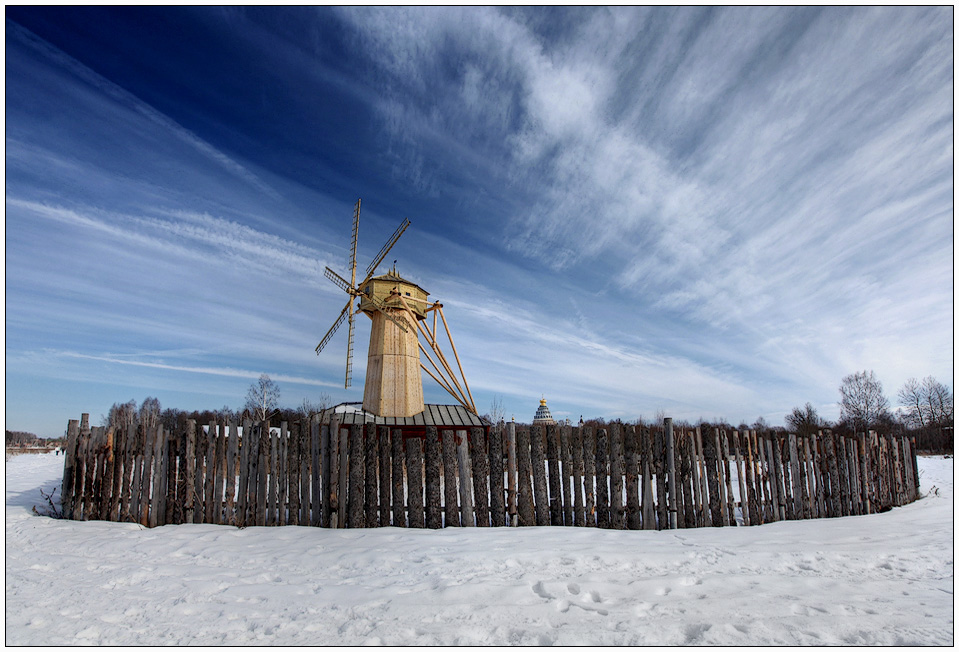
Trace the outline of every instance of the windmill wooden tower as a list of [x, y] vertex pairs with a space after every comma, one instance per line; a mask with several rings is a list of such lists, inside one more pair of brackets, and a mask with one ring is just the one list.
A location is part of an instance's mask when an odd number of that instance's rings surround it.
[[[354, 210], [349, 272], [349, 281], [329, 268], [325, 267], [325, 275], [349, 295], [348, 303], [315, 350], [319, 354], [345, 319], [349, 324], [345, 387], [351, 386], [354, 333], [354, 313], [357, 309], [372, 319], [363, 405], [365, 411], [380, 417], [411, 417], [424, 411], [421, 369], [425, 371], [470, 412], [476, 415], [476, 409], [440, 303], [427, 301], [428, 294], [424, 289], [400, 276], [394, 267], [386, 274], [374, 276], [377, 268], [410, 224], [407, 219], [399, 226], [366, 269], [366, 276], [357, 284], [356, 255], [361, 200], [357, 200]], [[437, 315], [441, 318], [459, 370], [459, 379], [454, 373], [437, 341]], [[421, 360], [421, 351], [433, 368], [434, 374]], [[425, 324], [430, 312], [433, 318], [432, 331]], [[436, 356], [435, 362], [429, 351]]]

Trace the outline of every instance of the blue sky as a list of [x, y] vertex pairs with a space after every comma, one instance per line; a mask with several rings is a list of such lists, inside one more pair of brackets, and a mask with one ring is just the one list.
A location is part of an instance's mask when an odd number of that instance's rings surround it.
[[[239, 408], [252, 381], [265, 372], [279, 384], [286, 407], [328, 394], [335, 402], [361, 400], [369, 320], [359, 319], [353, 388], [344, 390], [345, 328], [319, 357], [312, 351], [346, 302], [343, 293], [323, 277], [323, 267], [346, 271], [353, 203], [363, 198], [358, 260], [364, 268], [404, 217], [413, 222], [387, 261], [442, 302], [481, 414], [499, 396], [509, 417], [529, 422], [542, 395], [558, 417], [714, 419], [780, 424], [791, 408], [811, 402], [825, 418], [838, 418], [838, 387], [844, 374], [874, 369], [891, 399], [909, 376], [953, 380], [953, 7], [821, 8], [143, 8], [6, 7], [6, 427], [54, 437], [83, 411], [98, 419], [115, 402], [156, 396], [164, 408]], [[426, 377], [426, 402], [450, 402], [442, 389]]]

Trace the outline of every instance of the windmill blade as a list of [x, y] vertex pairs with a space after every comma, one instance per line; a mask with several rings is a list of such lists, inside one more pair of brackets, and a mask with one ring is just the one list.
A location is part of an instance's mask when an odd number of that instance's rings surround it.
[[382, 261], [403, 233], [410, 225], [409, 219], [404, 219], [404, 221], [397, 229], [377, 255], [367, 269], [367, 276], [364, 284], [375, 271], [376, 268]]
[[325, 267], [325, 276], [346, 292], [352, 296], [356, 293], [354, 286], [344, 279], [331, 269], [329, 267]]
[[349, 262], [349, 267], [351, 275], [351, 285], [355, 286], [356, 276], [356, 254], [358, 235], [358, 228], [360, 211], [361, 199], [358, 199], [355, 205], [354, 212], [352, 233], [350, 261]]
[[353, 303], [351, 298], [349, 306], [349, 327], [347, 357], [346, 369], [345, 388], [349, 388], [351, 384], [353, 349], [354, 336]]
[[316, 353], [319, 354], [330, 340], [343, 321], [351, 310], [353, 303], [353, 298], [351, 297], [348, 303], [341, 312], [339, 316], [330, 329], [315, 349]]

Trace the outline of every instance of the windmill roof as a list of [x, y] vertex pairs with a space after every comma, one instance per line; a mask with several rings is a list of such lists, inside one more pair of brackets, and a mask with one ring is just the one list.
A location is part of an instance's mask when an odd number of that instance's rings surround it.
[[344, 403], [324, 412], [322, 418], [323, 423], [328, 423], [334, 411], [341, 425], [362, 425], [370, 423], [378, 425], [417, 427], [416, 426], [455, 427], [483, 427], [489, 425], [476, 415], [459, 405], [446, 405], [426, 404], [423, 412], [409, 417], [381, 417], [362, 410], [362, 403]]
[[373, 277], [369, 280], [376, 280], [392, 282], [397, 282], [416, 287], [427, 295], [430, 293], [418, 285], [402, 277], [394, 271], [391, 271], [381, 275]]

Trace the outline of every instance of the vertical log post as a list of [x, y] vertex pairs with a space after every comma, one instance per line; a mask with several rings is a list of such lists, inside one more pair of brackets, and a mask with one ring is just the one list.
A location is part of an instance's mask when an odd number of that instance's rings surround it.
[[[379, 492], [377, 466], [379, 456], [377, 430], [376, 423], [367, 423], [365, 429], [364, 454], [365, 462], [365, 527], [374, 528], [379, 526]], [[438, 483], [438, 473], [436, 479]]]
[[444, 480], [445, 523], [447, 527], [461, 527], [461, 515], [459, 505], [457, 481], [457, 464], [455, 435], [453, 430], [442, 430], [442, 437]]
[[490, 510], [493, 527], [500, 527], [504, 525], [504, 519], [506, 515], [504, 498], [505, 494], [504, 483], [503, 454], [503, 430], [502, 423], [490, 432], [489, 446], [490, 476]]
[[518, 477], [517, 444], [515, 422], [511, 421], [508, 425], [507, 454], [507, 509], [509, 517], [509, 526], [518, 526], [517, 488], [517, 483]]
[[643, 425], [627, 426], [624, 439], [625, 466], [626, 480], [625, 486], [626, 492], [626, 505], [627, 517], [626, 527], [631, 530], [639, 530], [642, 525], [642, 516], [640, 506], [639, 473], [639, 454], [637, 437]]
[[320, 453], [324, 436], [323, 431], [328, 428], [327, 424], [322, 424], [319, 415], [315, 415], [311, 420], [311, 437], [310, 442], [311, 464], [311, 502], [310, 525], [314, 527], [321, 526], [323, 510], [323, 500], [322, 489], [326, 485], [322, 483], [323, 464]]
[[586, 526], [586, 516], [583, 495], [583, 485], [585, 470], [583, 444], [583, 429], [579, 427], [573, 427], [571, 435], [571, 453], [573, 469], [573, 485], [572, 489], [573, 503], [573, 521], [576, 526]]
[[739, 494], [739, 502], [744, 526], [749, 526], [748, 504], [745, 486], [745, 469], [743, 465], [743, 458], [741, 446], [741, 442], [738, 430], [733, 430], [733, 442], [735, 449], [735, 463], [737, 475]]
[[406, 501], [404, 464], [405, 454], [402, 429], [391, 429], [392, 468], [392, 497], [393, 527], [408, 527], [406, 515]]
[[423, 483], [423, 461], [422, 440], [417, 437], [411, 437], [406, 440], [406, 460], [408, 504], [409, 524], [411, 528], [423, 528], [425, 524], [424, 516]]
[[533, 490], [534, 506], [536, 517], [536, 525], [541, 526], [549, 525], [549, 507], [545, 465], [544, 444], [544, 428], [540, 425], [535, 425], [530, 428], [531, 459], [533, 478]]
[[468, 444], [467, 430], [456, 430], [455, 439], [457, 450], [457, 454], [459, 478], [459, 486], [461, 517], [461, 526], [466, 527], [471, 527], [475, 525], [473, 504], [472, 473]]
[[668, 483], [669, 515], [668, 519], [669, 529], [678, 529], [678, 514], [679, 504], [677, 498], [675, 452], [675, 439], [673, 431], [672, 417], [666, 417], [664, 420], [664, 426], [666, 443], [667, 467], [666, 471]]
[[596, 527], [595, 492], [595, 474], [596, 470], [595, 457], [596, 446], [595, 441], [595, 433], [592, 427], [582, 427], [584, 470], [583, 482], [584, 486], [584, 500], [585, 526]]
[[348, 528], [362, 528], [365, 524], [364, 502], [365, 478], [365, 466], [364, 462], [365, 454], [363, 443], [363, 426], [355, 424], [350, 426], [349, 433], [349, 482], [347, 498], [348, 512]]
[[476, 518], [476, 525], [482, 527], [489, 527], [490, 522], [489, 503], [489, 457], [487, 449], [486, 432], [483, 427], [472, 427], [470, 431], [471, 460], [472, 464], [473, 496]]
[[440, 458], [441, 454], [439, 436], [435, 426], [426, 426], [426, 527], [432, 529], [438, 529], [442, 527]]
[[516, 457], [518, 478], [517, 497], [518, 508], [517, 521], [518, 526], [531, 526], [536, 525], [532, 495], [531, 475], [530, 430], [524, 427], [516, 433]]
[[597, 528], [610, 528], [609, 508], [608, 465], [608, 431], [604, 428], [599, 428], [596, 435], [596, 508]]
[[642, 507], [642, 529], [647, 530], [655, 530], [657, 527], [652, 485], [652, 478], [654, 467], [652, 431], [648, 427], [642, 426], [640, 431], [642, 450], [642, 495], [641, 499]]
[[610, 458], [609, 468], [610, 482], [610, 528], [620, 530], [625, 528], [625, 510], [623, 498], [624, 485], [623, 430], [619, 422], [610, 423], [609, 436]]
[[388, 527], [391, 523], [391, 511], [392, 467], [390, 433], [388, 426], [380, 425], [378, 429], [380, 458], [379, 462], [380, 510], [380, 527]]
[[570, 426], [564, 424], [559, 427], [560, 461], [562, 466], [561, 489], [561, 497], [563, 508], [563, 522], [565, 526], [572, 526], [573, 522], [573, 507], [570, 492], [570, 482], [573, 476], [571, 446], [571, 430]]

